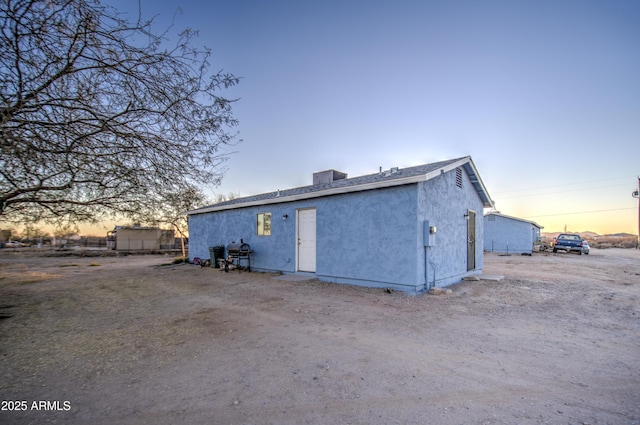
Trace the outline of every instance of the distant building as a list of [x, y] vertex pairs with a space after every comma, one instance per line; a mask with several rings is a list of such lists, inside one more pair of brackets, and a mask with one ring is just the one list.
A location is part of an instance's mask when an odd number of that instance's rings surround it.
[[133, 250], [156, 250], [173, 248], [174, 244], [174, 234], [173, 230], [165, 230], [155, 227], [127, 226], [116, 226], [113, 231], [107, 232], [107, 249], [122, 250], [128, 251]]
[[11, 240], [12, 232], [10, 229], [0, 229], [0, 243], [3, 243], [7, 241]]
[[534, 242], [540, 238], [540, 232], [543, 227], [532, 221], [500, 214], [499, 212], [489, 212], [484, 217], [484, 247], [485, 251], [502, 253], [532, 254]]

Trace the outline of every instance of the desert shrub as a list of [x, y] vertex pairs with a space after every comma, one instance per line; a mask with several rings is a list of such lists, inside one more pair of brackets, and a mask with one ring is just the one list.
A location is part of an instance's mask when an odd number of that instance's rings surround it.
[[589, 240], [590, 246], [600, 249], [605, 249], [614, 247], [617, 248], [637, 248], [637, 238], [634, 236], [624, 236], [622, 237], [608, 236], [606, 237], [598, 237], [597, 239], [593, 239]]

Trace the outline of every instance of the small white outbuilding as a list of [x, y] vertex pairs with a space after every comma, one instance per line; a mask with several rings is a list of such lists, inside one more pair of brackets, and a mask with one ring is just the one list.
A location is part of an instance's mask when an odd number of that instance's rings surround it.
[[115, 250], [136, 251], [148, 251], [159, 250], [170, 246], [172, 247], [174, 243], [174, 234], [173, 230], [165, 230], [155, 227], [143, 227], [135, 225], [133, 226], [116, 226], [113, 231], [107, 232], [107, 248]]
[[543, 227], [532, 221], [505, 215], [494, 211], [487, 213], [484, 217], [484, 250], [490, 252], [524, 254], [531, 254], [533, 250], [534, 242], [540, 238], [540, 232]]

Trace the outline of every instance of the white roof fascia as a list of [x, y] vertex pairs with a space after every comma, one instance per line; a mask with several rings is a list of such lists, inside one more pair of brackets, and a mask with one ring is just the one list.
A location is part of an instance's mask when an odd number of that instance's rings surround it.
[[428, 181], [440, 175], [444, 174], [457, 168], [463, 165], [469, 161], [469, 157], [465, 157], [459, 161], [437, 169], [419, 177], [421, 177], [420, 181]]
[[[319, 191], [287, 196], [283, 196], [265, 199], [212, 207], [189, 211], [185, 214], [190, 215], [248, 207], [289, 202], [328, 196], [347, 193], [403, 185], [420, 182], [433, 178], [434, 176], [425, 179], [425, 175], [418, 175], [404, 178], [372, 183], [335, 188]], [[437, 176], [441, 173], [438, 171]], [[426, 175], [434, 174], [433, 172]]]
[[491, 198], [485, 186], [475, 165], [475, 164], [470, 156], [468, 156], [466, 161], [464, 161], [462, 165], [468, 162], [470, 167], [472, 168], [475, 175], [477, 179], [476, 181], [472, 181], [472, 183], [478, 183], [482, 191], [486, 194], [488, 201], [488, 205], [486, 204], [483, 206], [488, 207], [495, 208], [495, 203]]
[[[218, 206], [213, 206], [185, 212], [188, 215], [195, 215], [218, 211], [230, 210], [248, 207], [282, 203], [309, 199], [341, 194], [403, 185], [422, 182], [430, 180], [440, 175], [455, 169], [469, 162], [471, 166], [480, 181], [479, 175], [471, 159], [471, 157], [467, 156], [453, 163], [425, 174], [421, 174], [407, 177], [357, 185], [353, 185], [287, 196], [283, 196], [259, 200], [250, 201]], [[488, 198], [489, 196], [483, 183], [479, 181], [480, 184]]]
[[539, 229], [543, 229], [544, 227], [533, 221], [517, 217], [511, 216], [504, 214], [496, 212], [488, 212], [485, 216], [493, 215], [496, 216], [514, 220], [522, 222], [529, 224], [531, 224], [539, 228]]

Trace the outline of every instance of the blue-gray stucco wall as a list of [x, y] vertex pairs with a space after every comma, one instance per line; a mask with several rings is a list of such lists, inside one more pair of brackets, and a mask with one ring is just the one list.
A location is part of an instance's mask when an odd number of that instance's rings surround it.
[[414, 184], [391, 188], [372, 190], [347, 194], [325, 198], [328, 202], [326, 208], [321, 204], [317, 211], [318, 268], [316, 273], [321, 279], [343, 283], [358, 284], [375, 287], [391, 286], [413, 292], [420, 283], [416, 275], [415, 232], [417, 195]]
[[[254, 252], [251, 257], [251, 265], [254, 269], [290, 272], [295, 272], [295, 229], [296, 205], [290, 204], [275, 204], [266, 206], [243, 208], [189, 216], [189, 258], [209, 258], [209, 247], [223, 245], [242, 240], [250, 245]], [[257, 213], [270, 212], [272, 216], [271, 236], [257, 236]], [[312, 206], [312, 204], [296, 204], [300, 206]], [[282, 218], [285, 214], [289, 216], [286, 221]]]
[[539, 235], [539, 228], [530, 223], [494, 214], [491, 214], [484, 217], [485, 235], [484, 244], [485, 250], [490, 252], [511, 253], [531, 253], [533, 248], [533, 244]]
[[[254, 252], [251, 259], [252, 270], [296, 273], [296, 213], [298, 209], [316, 208], [316, 277], [321, 280], [373, 287], [390, 287], [413, 293], [426, 289], [426, 282], [431, 286], [445, 286], [458, 281], [467, 274], [467, 225], [464, 213], [469, 209], [476, 211], [477, 242], [476, 247], [476, 272], [482, 270], [482, 202], [464, 172], [463, 188], [456, 187], [454, 171], [424, 182], [291, 202], [213, 212], [189, 216], [189, 257], [209, 258], [209, 246], [224, 245], [242, 239], [251, 245]], [[256, 236], [256, 214], [269, 211], [272, 215], [271, 236]], [[425, 250], [423, 238], [423, 223], [425, 219], [437, 227], [433, 245]]]
[[[370, 190], [286, 203], [243, 208], [189, 216], [190, 243], [189, 248], [189, 257], [209, 258], [209, 246], [223, 245], [242, 239], [251, 245], [253, 252], [251, 262], [252, 269], [266, 271], [296, 272], [296, 213], [297, 209], [316, 208], [316, 277], [323, 280], [371, 286], [395, 286], [414, 291], [416, 286], [415, 225], [417, 218], [415, 206], [417, 202], [415, 184], [386, 189]], [[271, 236], [256, 236], [256, 214], [269, 211], [272, 215]], [[281, 219], [286, 214], [288, 219]]]
[[[483, 268], [483, 204], [467, 175], [463, 171], [462, 188], [456, 185], [455, 170], [419, 184], [419, 221], [429, 220], [429, 226], [435, 226], [437, 230], [425, 252], [421, 226], [419, 230], [419, 249], [423, 252], [422, 256], [423, 260], [419, 264], [419, 274], [426, 275], [427, 287], [443, 287], [457, 282], [465, 276], [481, 272]], [[475, 211], [476, 215], [475, 224], [476, 232], [475, 255], [475, 268], [467, 271], [467, 251], [468, 247], [467, 228], [468, 224], [466, 214], [470, 210]]]

